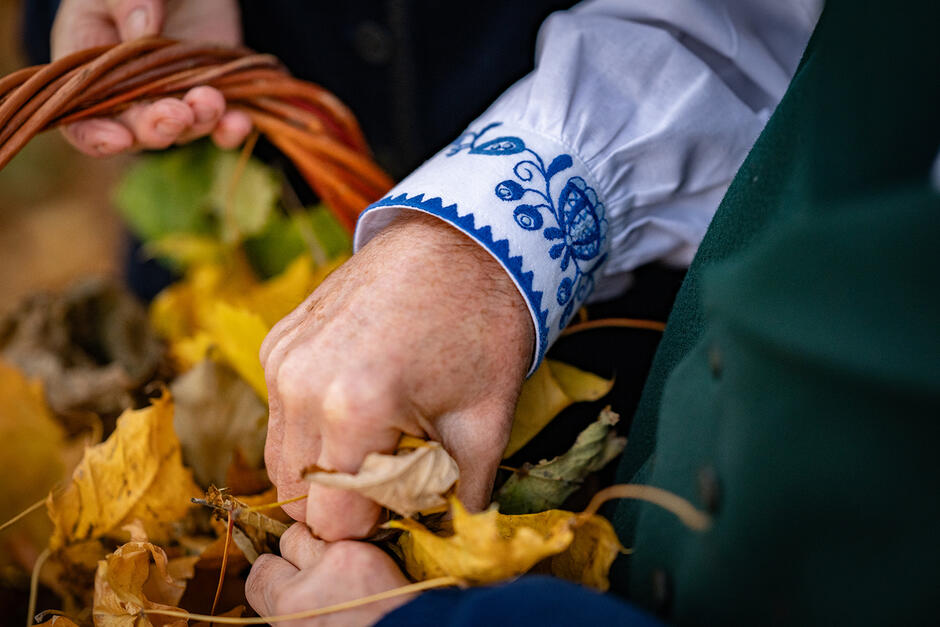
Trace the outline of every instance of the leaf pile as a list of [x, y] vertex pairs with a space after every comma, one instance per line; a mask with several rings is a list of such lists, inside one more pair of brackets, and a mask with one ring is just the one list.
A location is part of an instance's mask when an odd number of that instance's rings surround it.
[[[0, 445], [8, 470], [24, 480], [2, 482], [0, 502], [5, 520], [45, 494], [48, 520], [19, 523], [0, 537], [0, 562], [28, 570], [37, 562], [42, 589], [53, 592], [67, 617], [52, 616], [53, 625], [119, 625], [182, 624], [186, 621], [137, 614], [141, 609], [162, 607], [209, 613], [222, 567], [226, 575], [218, 608], [240, 614], [247, 568], [261, 553], [275, 551], [289, 520], [280, 508], [263, 509], [277, 499], [262, 465], [267, 419], [267, 391], [257, 353], [271, 326], [294, 308], [350, 254], [348, 236], [320, 210], [285, 206], [290, 195], [279, 173], [255, 160], [202, 144], [142, 158], [124, 180], [116, 196], [122, 212], [149, 251], [173, 264], [181, 277], [157, 296], [147, 312], [118, 286], [92, 281], [58, 295], [37, 295], [0, 324], [0, 380]], [[533, 571], [546, 572], [604, 590], [611, 561], [622, 549], [608, 521], [559, 509], [569, 495], [622, 450], [624, 441], [613, 432], [617, 415], [607, 410], [581, 433], [567, 454], [517, 469], [502, 485], [490, 510], [468, 513], [454, 495], [460, 471], [442, 445], [404, 436], [395, 455], [369, 454], [356, 475], [309, 469], [305, 478], [330, 487], [356, 491], [389, 509], [391, 520], [372, 540], [386, 548], [414, 580], [450, 575], [470, 584], [495, 582]], [[567, 406], [604, 397], [614, 382], [548, 359], [523, 388], [505, 456], [516, 453]]]

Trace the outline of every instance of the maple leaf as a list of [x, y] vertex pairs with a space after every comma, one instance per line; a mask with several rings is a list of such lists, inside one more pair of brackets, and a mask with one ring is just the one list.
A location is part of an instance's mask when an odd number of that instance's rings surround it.
[[175, 380], [170, 387], [175, 406], [174, 426], [182, 447], [183, 459], [193, 471], [195, 478], [200, 485], [225, 485], [228, 470], [238, 454], [238, 459], [250, 467], [258, 467], [262, 464], [267, 421], [267, 408], [248, 384], [227, 367], [209, 360], [204, 360]]
[[575, 402], [599, 400], [613, 388], [613, 380], [609, 380], [554, 360], [546, 360], [523, 385], [517, 405], [509, 440], [503, 458], [508, 458], [524, 446], [556, 416], [564, 409]]
[[443, 496], [453, 485], [459, 477], [459, 470], [456, 463], [439, 443], [431, 441], [420, 447], [393, 455], [374, 453], [367, 454], [357, 474], [327, 472], [319, 470], [305, 473], [304, 479], [332, 488], [354, 491], [403, 516], [409, 517], [418, 512], [425, 511], [445, 504], [447, 500]]
[[136, 521], [125, 528], [132, 538], [98, 563], [95, 579], [95, 588], [93, 609], [96, 627], [138, 627], [166, 625], [174, 627], [186, 625], [186, 619], [141, 614], [142, 609], [155, 609], [178, 610], [177, 604], [185, 591], [187, 580], [192, 578], [197, 557], [186, 557], [169, 560], [163, 549], [148, 541], [140, 521]]
[[118, 419], [116, 429], [104, 443], [86, 449], [84, 457], [73, 473], [71, 483], [60, 493], [51, 494], [47, 500], [47, 507], [55, 528], [49, 546], [54, 550], [66, 544], [107, 536], [124, 538], [121, 527], [136, 519], [141, 519], [148, 536], [160, 543], [169, 537], [170, 525], [186, 515], [191, 505], [189, 499], [202, 493], [193, 481], [191, 472], [182, 465], [180, 445], [173, 429], [173, 404], [167, 393], [143, 410], [126, 410]]
[[494, 500], [498, 502], [500, 511], [507, 514], [525, 514], [547, 510], [559, 506], [580, 487], [584, 479], [591, 473], [601, 469], [622, 452], [627, 440], [616, 436], [612, 429], [620, 417], [607, 406], [600, 414], [597, 420], [584, 429], [567, 452], [550, 460], [543, 460], [534, 466], [527, 464], [508, 479], [498, 491]]
[[550, 566], [553, 574], [601, 589], [608, 588], [607, 572], [617, 554], [622, 548], [610, 523], [596, 514], [584, 521], [578, 514], [561, 510], [552, 510], [536, 514], [514, 516], [500, 514], [492, 508], [478, 514], [469, 514], [455, 498], [451, 500], [453, 534], [448, 536], [435, 534], [416, 521], [408, 519], [390, 521], [385, 527], [407, 531], [399, 540], [407, 572], [417, 581], [443, 576], [452, 576], [472, 584], [485, 584], [498, 582], [523, 574], [544, 559], [551, 558]]
[[[44, 399], [41, 384], [30, 381], [16, 368], [0, 360], [0, 458], [3, 462], [4, 481], [0, 482], [0, 521], [6, 521], [41, 498], [66, 473], [63, 453], [66, 443], [64, 430], [54, 419]], [[16, 535], [6, 536], [0, 546], [0, 565], [8, 565], [14, 544], [25, 543], [41, 548], [45, 543], [49, 530], [48, 523], [38, 522], [36, 524], [17, 528]]]

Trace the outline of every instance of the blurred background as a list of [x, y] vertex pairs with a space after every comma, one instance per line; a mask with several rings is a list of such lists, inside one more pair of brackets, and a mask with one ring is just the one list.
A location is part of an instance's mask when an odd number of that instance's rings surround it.
[[[91, 275], [118, 276], [122, 270], [124, 241], [119, 218], [110, 203], [111, 192], [127, 158], [93, 159], [80, 154], [69, 147], [57, 132], [48, 132], [32, 141], [0, 174], [0, 315], [9, 311], [26, 295], [48, 289], [61, 289], [79, 278]], [[21, 22], [21, 0], [0, 0], [0, 76], [29, 64], [22, 50]]]

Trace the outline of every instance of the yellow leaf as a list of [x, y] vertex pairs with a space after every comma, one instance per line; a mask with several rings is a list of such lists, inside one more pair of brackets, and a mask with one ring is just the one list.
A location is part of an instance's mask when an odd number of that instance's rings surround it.
[[346, 257], [341, 257], [330, 261], [317, 268], [309, 255], [302, 255], [290, 263], [288, 267], [281, 274], [261, 283], [233, 302], [259, 315], [270, 328], [300, 304], [323, 280], [330, 273], [345, 262]]
[[173, 429], [173, 405], [167, 393], [146, 409], [125, 411], [118, 419], [116, 429], [106, 441], [88, 449], [72, 476], [72, 481], [62, 493], [49, 495], [47, 506], [55, 529], [49, 545], [54, 550], [66, 544], [107, 536], [124, 538], [121, 527], [136, 519], [141, 519], [148, 536], [161, 542], [169, 538], [169, 526], [187, 514], [191, 505], [189, 498], [202, 494], [181, 461], [180, 445]]
[[162, 237], [155, 241], [148, 242], [145, 246], [145, 251], [148, 256], [168, 258], [183, 267], [216, 263], [226, 255], [228, 251], [224, 245], [214, 238], [186, 233], [176, 233]]
[[456, 499], [451, 499], [454, 534], [448, 537], [437, 536], [415, 520], [407, 519], [396, 520], [386, 523], [388, 527], [408, 531], [399, 540], [408, 573], [418, 581], [448, 575], [476, 584], [497, 582], [523, 574], [544, 558], [563, 552], [572, 542], [574, 534], [567, 520], [562, 520], [550, 528], [538, 528], [527, 525], [500, 526], [501, 515], [494, 509], [470, 515]]
[[535, 514], [519, 515], [503, 515], [492, 509], [476, 514], [469, 514], [456, 499], [451, 499], [453, 518], [453, 534], [449, 536], [436, 535], [414, 520], [404, 519], [391, 521], [385, 526], [407, 531], [399, 540], [408, 574], [418, 581], [449, 575], [473, 584], [494, 583], [523, 574], [543, 559], [550, 558], [550, 570], [554, 575], [602, 590], [609, 588], [608, 572], [613, 560], [623, 549], [611, 524], [601, 516], [594, 515], [582, 521], [578, 514], [562, 510], [551, 510]]
[[[55, 420], [46, 404], [40, 383], [28, 381], [18, 369], [0, 360], [0, 457], [3, 461], [4, 480], [0, 481], [0, 522], [5, 522], [39, 500], [64, 476], [66, 471], [63, 457], [66, 447], [65, 431]], [[48, 522], [40, 514], [33, 514], [31, 519], [21, 521], [0, 544], [0, 566], [9, 563], [6, 541], [21, 543], [27, 542], [40, 549], [45, 543], [49, 532]]]
[[255, 389], [261, 398], [267, 401], [267, 391], [263, 370], [259, 357], [261, 345], [269, 329], [259, 315], [223, 302], [218, 302], [213, 309], [211, 317], [206, 323], [206, 330], [212, 340], [213, 346], [217, 348], [224, 361]]
[[332, 488], [354, 491], [401, 515], [409, 517], [417, 513], [437, 507], [447, 502], [443, 496], [459, 478], [459, 471], [456, 463], [438, 442], [429, 441], [420, 447], [395, 455], [369, 453], [356, 474], [317, 471], [305, 474], [304, 479]]
[[182, 626], [187, 624], [185, 619], [140, 614], [141, 609], [156, 609], [179, 610], [176, 606], [186, 589], [186, 580], [193, 576], [193, 567], [198, 557], [181, 558], [169, 561], [163, 549], [149, 542], [140, 524], [127, 525], [132, 539], [99, 562], [95, 577], [95, 589], [93, 609], [96, 627], [142, 627], [152, 625]]
[[557, 361], [545, 360], [542, 364], [524, 384], [517, 405], [509, 441], [504, 454], [505, 459], [519, 450], [544, 428], [558, 413], [575, 402], [598, 400], [607, 394], [613, 386], [613, 380], [609, 380]]
[[[568, 548], [552, 557], [550, 561], [550, 570], [553, 575], [603, 591], [609, 590], [608, 572], [615, 558], [624, 550], [610, 522], [599, 515], [593, 515], [574, 528], [574, 539]], [[523, 526], [539, 529], [550, 529], [561, 523], [570, 524], [578, 515], [562, 510], [549, 510], [541, 513], [522, 515], [501, 515], [497, 521], [502, 533]]]

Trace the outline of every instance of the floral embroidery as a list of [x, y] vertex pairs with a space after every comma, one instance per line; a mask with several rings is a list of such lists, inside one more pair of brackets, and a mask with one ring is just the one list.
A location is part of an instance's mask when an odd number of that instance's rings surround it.
[[[471, 154], [494, 156], [527, 155], [512, 168], [514, 177], [500, 182], [494, 189], [495, 196], [505, 202], [514, 203], [513, 218], [519, 227], [528, 231], [541, 231], [546, 240], [557, 241], [549, 250], [549, 257], [560, 261], [560, 269], [565, 272], [573, 264], [575, 272], [574, 277], [564, 277], [556, 289], [556, 302], [564, 308], [558, 328], [564, 328], [573, 312], [575, 302], [586, 298], [594, 288], [594, 273], [606, 259], [606, 254], [602, 254], [607, 233], [605, 210], [596, 193], [580, 176], [568, 177], [557, 196], [552, 195], [552, 180], [573, 165], [572, 157], [566, 153], [556, 156], [547, 167], [541, 156], [527, 147], [522, 139], [514, 136], [502, 136], [480, 143], [484, 135], [501, 124], [497, 122], [488, 125], [478, 132], [466, 131], [448, 148], [447, 157], [453, 156], [466, 149]], [[546, 217], [553, 223], [546, 226]]]

